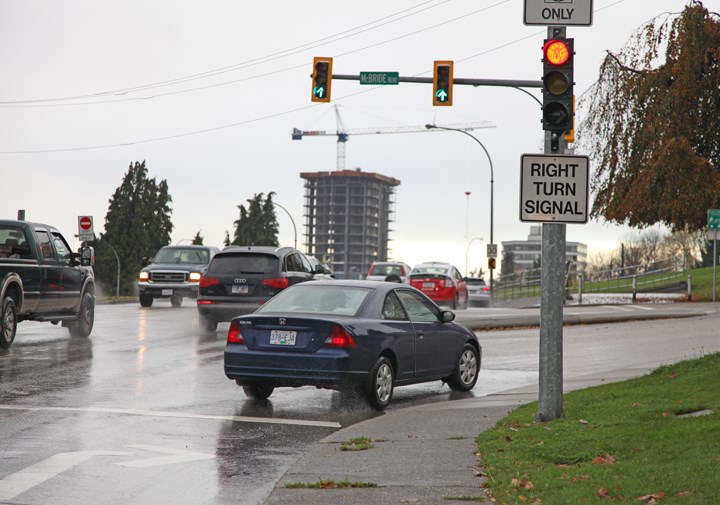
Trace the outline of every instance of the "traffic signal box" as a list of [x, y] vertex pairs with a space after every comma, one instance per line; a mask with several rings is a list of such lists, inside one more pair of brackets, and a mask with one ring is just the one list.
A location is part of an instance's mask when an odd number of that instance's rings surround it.
[[434, 61], [433, 84], [433, 106], [451, 106], [453, 94], [453, 61]]
[[489, 270], [493, 270], [496, 269], [496, 258], [488, 258], [488, 268]]
[[574, 112], [573, 101], [574, 71], [574, 39], [561, 37], [550, 39], [545, 39], [543, 47], [543, 129], [547, 131], [560, 132], [570, 132], [573, 128], [573, 118]]
[[311, 102], [330, 102], [332, 74], [332, 65], [333, 59], [328, 57], [314, 57], [312, 79], [312, 89]]

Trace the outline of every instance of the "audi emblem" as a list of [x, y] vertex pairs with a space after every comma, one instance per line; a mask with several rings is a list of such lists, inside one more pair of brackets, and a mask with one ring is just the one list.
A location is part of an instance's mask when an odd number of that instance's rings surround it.
[[279, 318], [278, 322], [280, 326], [281, 325], [286, 325], [286, 319], [284, 318]]
[[239, 283], [237, 284], [246, 283], [247, 281], [247, 279], [245, 278], [235, 278], [234, 281], [234, 283]]

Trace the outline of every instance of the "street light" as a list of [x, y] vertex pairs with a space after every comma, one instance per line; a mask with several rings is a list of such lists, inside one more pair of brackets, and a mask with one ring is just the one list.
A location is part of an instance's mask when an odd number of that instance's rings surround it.
[[287, 214], [291, 221], [293, 226], [294, 232], [294, 248], [297, 249], [297, 231], [296, 226], [294, 220], [288, 210], [281, 205], [276, 202], [273, 201], [272, 204], [282, 209]]
[[[490, 168], [490, 244], [494, 244], [493, 225], [494, 220], [493, 216], [494, 202], [493, 204], [494, 196], [493, 190], [494, 182], [494, 173], [492, 160], [487, 150], [481, 141], [465, 130], [440, 126], [430, 124], [426, 124], [426, 129], [436, 129], [459, 132], [468, 136], [478, 143], [485, 153], [488, 159]], [[493, 298], [493, 269], [490, 269], [491, 305]]]
[[468, 262], [469, 250], [472, 243], [477, 240], [481, 241], [485, 239], [477, 237], [476, 237], [471, 239], [468, 243], [466, 248], [465, 267], [465, 273], [466, 277], [469, 277], [468, 264]]

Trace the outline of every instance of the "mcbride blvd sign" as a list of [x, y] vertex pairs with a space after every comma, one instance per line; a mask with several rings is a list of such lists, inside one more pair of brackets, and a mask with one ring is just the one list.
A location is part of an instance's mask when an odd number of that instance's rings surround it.
[[587, 223], [588, 217], [589, 158], [585, 156], [545, 155], [536, 155], [524, 154], [521, 158], [521, 170], [520, 221], [525, 222], [573, 223]]
[[360, 72], [360, 84], [371, 85], [398, 85], [399, 81], [399, 72]]
[[720, 209], [708, 209], [708, 230], [716, 230], [720, 229]]

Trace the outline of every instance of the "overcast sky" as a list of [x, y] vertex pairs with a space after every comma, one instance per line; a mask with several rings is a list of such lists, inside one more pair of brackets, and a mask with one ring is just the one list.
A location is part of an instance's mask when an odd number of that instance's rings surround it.
[[[542, 74], [541, 47], [547, 28], [523, 25], [523, 0], [410, 0], [346, 2], [275, 1], [99, 0], [0, 0], [0, 55], [3, 77], [0, 81], [0, 216], [13, 219], [24, 208], [27, 219], [57, 225], [68, 237], [76, 233], [78, 215], [94, 215], [96, 233], [103, 230], [108, 201], [132, 162], [145, 160], [151, 177], [167, 180], [173, 200], [173, 243], [193, 238], [199, 230], [208, 244], [219, 245], [239, 214], [237, 207], [257, 193], [276, 192], [275, 200], [290, 212], [297, 228], [299, 249], [305, 250], [304, 186], [299, 172], [336, 170], [336, 136], [291, 140], [292, 129], [337, 131], [334, 105], [338, 105], [345, 129], [489, 122], [493, 127], [471, 132], [486, 146], [494, 165], [494, 242], [526, 239], [531, 225], [519, 221], [520, 155], [543, 151], [539, 106], [530, 96], [510, 88], [455, 86], [453, 107], [433, 107], [431, 85], [403, 83], [397, 86], [364, 86], [355, 81], [333, 81], [331, 105], [310, 102], [312, 56], [333, 56], [335, 74], [358, 74], [362, 71], [397, 71], [402, 76], [431, 76], [434, 60], [455, 60], [455, 77], [539, 80]], [[490, 170], [487, 156], [475, 142], [458, 132], [352, 135], [346, 145], [346, 167], [399, 178], [391, 245], [395, 258], [414, 264], [429, 260], [450, 261], [464, 271], [469, 242], [476, 237], [470, 249], [469, 269], [485, 263], [485, 247], [490, 237]], [[568, 36], [575, 37], [577, 95], [593, 84], [606, 50], [618, 51], [636, 27], [660, 13], [682, 11], [685, 0], [595, 0], [593, 26], [568, 28]], [[591, 254], [617, 246], [632, 230], [600, 222], [567, 226], [567, 240], [587, 243]], [[290, 217], [278, 210], [281, 245], [292, 245], [295, 237]], [[709, 10], [720, 11], [720, 0], [704, 1]], [[528, 90], [540, 99], [540, 90]]]

